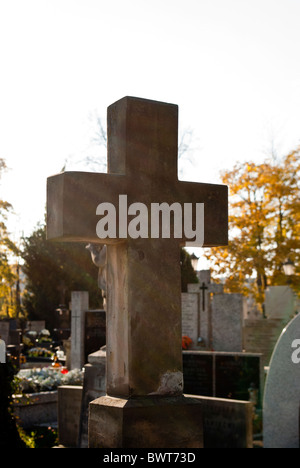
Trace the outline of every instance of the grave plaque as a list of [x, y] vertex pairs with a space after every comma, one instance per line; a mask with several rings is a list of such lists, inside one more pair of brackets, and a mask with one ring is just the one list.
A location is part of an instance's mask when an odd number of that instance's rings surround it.
[[262, 382], [261, 354], [239, 353], [229, 353], [202, 351], [191, 351], [183, 351], [184, 392], [191, 394], [216, 397], [221, 398], [230, 398], [240, 400], [249, 400], [249, 395], [248, 390], [253, 383], [258, 390]]
[[215, 356], [215, 360], [216, 396], [222, 398], [231, 398], [239, 400], [249, 400], [249, 395], [248, 390], [252, 383], [259, 389], [260, 385], [260, 357], [258, 356], [238, 354], [223, 354], [221, 353]]
[[196, 347], [198, 338], [199, 319], [198, 300], [198, 295], [187, 292], [188, 293], [182, 293], [181, 297], [182, 303], [181, 302], [182, 308], [182, 335], [191, 338], [192, 342], [192, 348]]
[[184, 353], [183, 360], [184, 388], [184, 393], [189, 394], [193, 394], [207, 396], [213, 396], [213, 356], [205, 354], [199, 354], [188, 352]]
[[200, 397], [203, 407], [204, 448], [253, 448], [253, 432], [252, 428], [253, 414], [252, 404], [247, 401], [243, 401], [206, 397]]

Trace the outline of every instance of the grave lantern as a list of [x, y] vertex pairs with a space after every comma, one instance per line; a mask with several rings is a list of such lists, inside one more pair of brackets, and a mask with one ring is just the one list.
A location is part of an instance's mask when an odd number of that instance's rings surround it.
[[199, 257], [197, 257], [193, 252], [191, 255], [191, 263], [193, 268], [196, 273], [197, 271]]
[[285, 275], [289, 277], [295, 274], [295, 266], [293, 262], [289, 257], [283, 264], [283, 268]]

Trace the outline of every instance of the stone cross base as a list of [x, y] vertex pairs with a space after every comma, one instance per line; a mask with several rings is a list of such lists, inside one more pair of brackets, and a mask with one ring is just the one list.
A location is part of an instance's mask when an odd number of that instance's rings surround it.
[[103, 396], [91, 402], [89, 408], [89, 448], [203, 448], [203, 440], [202, 407], [200, 402], [195, 398], [181, 396], [175, 397], [159, 397], [151, 396], [126, 399], [107, 396]]

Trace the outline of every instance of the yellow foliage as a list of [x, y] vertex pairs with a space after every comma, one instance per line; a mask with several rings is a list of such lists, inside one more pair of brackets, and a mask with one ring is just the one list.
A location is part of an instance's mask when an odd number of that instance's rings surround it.
[[300, 147], [277, 162], [268, 160], [259, 165], [252, 162], [234, 164], [234, 169], [222, 173], [222, 181], [229, 186], [229, 236], [230, 240], [228, 246], [206, 250], [205, 254], [212, 266], [212, 276], [226, 276], [225, 286], [227, 291], [248, 294], [250, 290], [259, 304], [264, 301], [264, 290], [267, 285], [286, 284], [287, 280], [282, 271], [282, 264], [288, 257], [292, 259], [296, 266], [296, 273], [291, 280], [292, 287], [300, 294], [300, 241], [299, 237], [300, 227], [300, 198], [299, 194], [300, 166]]

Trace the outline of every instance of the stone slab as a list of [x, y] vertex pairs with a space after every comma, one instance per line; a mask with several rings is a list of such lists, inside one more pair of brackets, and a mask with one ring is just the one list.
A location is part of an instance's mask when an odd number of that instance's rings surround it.
[[13, 398], [13, 412], [18, 422], [22, 427], [26, 428], [45, 423], [52, 423], [57, 421], [57, 411], [58, 391], [50, 391], [48, 392], [43, 392], [24, 395], [15, 395]]
[[296, 302], [295, 299], [295, 295], [292, 289], [287, 285], [281, 285], [277, 286], [270, 286], [266, 289], [265, 296], [265, 313], [267, 317], [272, 318], [283, 319], [287, 323], [291, 320], [295, 313]]
[[68, 447], [77, 447], [79, 428], [82, 393], [82, 386], [65, 385], [65, 386], [58, 386], [58, 428], [59, 444]]
[[198, 294], [195, 294], [187, 292], [181, 294], [181, 301], [182, 323], [182, 335], [187, 336], [192, 339], [192, 348], [196, 348], [197, 344], [198, 336], [198, 323], [199, 307], [198, 303], [199, 299]]
[[84, 367], [84, 378], [82, 400], [81, 406], [80, 423], [78, 445], [81, 448], [88, 448], [88, 417], [89, 403], [97, 398], [106, 394], [106, 351], [102, 349], [89, 355], [88, 362]]
[[105, 396], [90, 402], [89, 425], [89, 448], [177, 448], [203, 448], [202, 408], [201, 402], [195, 398], [182, 396], [178, 397], [145, 397], [126, 399]]
[[31, 321], [27, 321], [26, 325], [26, 329], [33, 331], [35, 331], [39, 333], [42, 330], [46, 328], [46, 324], [45, 320], [40, 320], [42, 321], [37, 320], [33, 320]]
[[9, 322], [1, 321], [0, 322], [0, 336], [3, 341], [5, 341], [6, 345], [10, 344], [9, 343], [9, 331], [10, 327], [9, 326]]
[[220, 352], [198, 351], [183, 351], [184, 393], [223, 398], [230, 398], [238, 400], [247, 400], [249, 396], [248, 390], [252, 383], [261, 391], [263, 380], [263, 369], [261, 361], [261, 354], [257, 353], [238, 353]]
[[85, 361], [84, 356], [84, 335], [85, 313], [88, 309], [89, 299], [89, 295], [87, 291], [72, 291], [71, 296], [72, 309], [71, 314], [71, 370], [76, 368], [81, 369], [83, 366]]
[[196, 398], [201, 401], [203, 412], [203, 432], [204, 448], [253, 448], [253, 406], [251, 402], [238, 400], [199, 396], [197, 395], [185, 395], [191, 397]]
[[243, 324], [244, 304], [244, 296], [241, 294], [215, 294], [211, 303], [212, 309], [212, 343], [214, 351], [242, 352], [243, 350], [242, 328]]
[[184, 386], [184, 393], [209, 396], [214, 396], [214, 377], [213, 354], [206, 354], [190, 352], [183, 352], [183, 364]]

